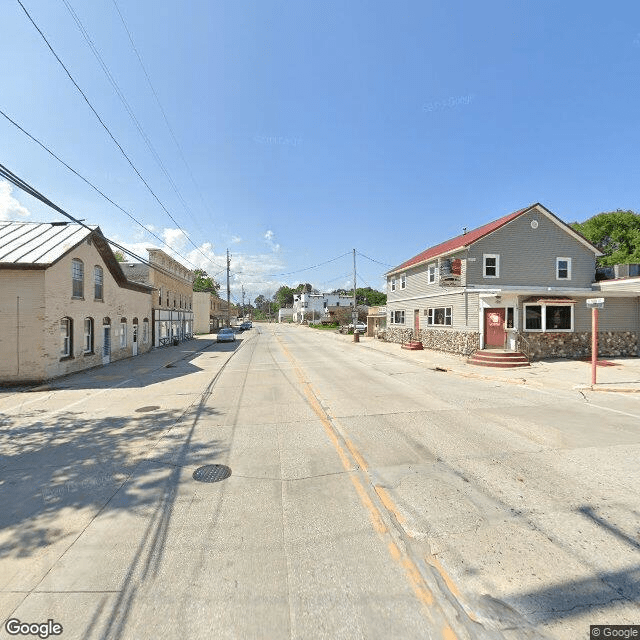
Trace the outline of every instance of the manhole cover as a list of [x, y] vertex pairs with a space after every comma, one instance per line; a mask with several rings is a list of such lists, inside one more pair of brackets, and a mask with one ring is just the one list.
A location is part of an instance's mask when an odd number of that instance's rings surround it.
[[153, 405], [151, 406], [144, 406], [139, 408], [134, 411], [136, 412], [147, 412], [156, 410], [160, 408], [159, 406]]
[[211, 483], [221, 481], [231, 476], [231, 470], [228, 466], [216, 464], [212, 465], [208, 465], [202, 466], [196, 469], [193, 474], [193, 478], [197, 481]]

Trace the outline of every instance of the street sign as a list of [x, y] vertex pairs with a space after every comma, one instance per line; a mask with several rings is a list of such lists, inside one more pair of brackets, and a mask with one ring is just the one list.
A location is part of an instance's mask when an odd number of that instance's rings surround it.
[[586, 304], [588, 308], [596, 309], [600, 309], [604, 307], [605, 302], [605, 298], [593, 298], [591, 299], [586, 299]]

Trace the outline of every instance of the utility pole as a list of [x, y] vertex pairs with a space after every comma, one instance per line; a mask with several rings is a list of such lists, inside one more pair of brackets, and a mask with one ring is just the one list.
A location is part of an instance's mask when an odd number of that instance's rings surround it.
[[244, 322], [245, 314], [245, 309], [244, 300], [245, 296], [244, 285], [242, 285], [242, 309], [241, 313], [242, 313], [243, 320]]
[[355, 329], [355, 324], [357, 316], [356, 299], [356, 251], [357, 250], [353, 249], [353, 307], [354, 327]]
[[231, 315], [230, 306], [230, 256], [228, 248], [227, 250], [227, 327], [230, 327], [230, 313]]

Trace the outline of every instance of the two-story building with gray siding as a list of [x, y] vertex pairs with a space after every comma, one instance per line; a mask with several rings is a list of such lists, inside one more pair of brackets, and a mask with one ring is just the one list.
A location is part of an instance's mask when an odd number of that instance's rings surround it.
[[640, 324], [640, 295], [627, 287], [609, 288], [604, 292], [595, 282], [595, 262], [600, 253], [593, 245], [543, 206], [537, 203], [428, 249], [387, 272], [387, 340], [398, 342], [418, 340], [427, 348], [468, 355], [477, 350], [493, 348], [524, 353], [532, 359], [548, 357], [580, 357], [589, 355], [591, 347], [591, 312], [586, 305], [587, 298], [606, 297], [605, 307], [600, 313], [600, 354], [612, 356], [637, 355]]

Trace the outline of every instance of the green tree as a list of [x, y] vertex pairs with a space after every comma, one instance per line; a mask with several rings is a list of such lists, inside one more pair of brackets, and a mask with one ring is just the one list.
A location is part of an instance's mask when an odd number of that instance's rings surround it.
[[123, 262], [125, 261], [125, 257], [123, 253], [120, 251], [115, 251], [114, 254], [114, 256], [118, 262]]
[[198, 292], [210, 292], [217, 296], [220, 288], [220, 284], [207, 274], [207, 272], [201, 269], [197, 269], [194, 271], [195, 277], [193, 284], [193, 291]]
[[294, 296], [295, 290], [285, 285], [283, 285], [278, 289], [274, 295], [274, 298], [280, 308], [293, 305], [294, 300]]
[[598, 264], [602, 266], [608, 266], [616, 264], [640, 263], [640, 215], [632, 211], [617, 210], [598, 214], [582, 223], [574, 223], [570, 225], [599, 249], [604, 255], [598, 259]]

